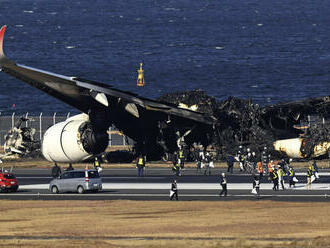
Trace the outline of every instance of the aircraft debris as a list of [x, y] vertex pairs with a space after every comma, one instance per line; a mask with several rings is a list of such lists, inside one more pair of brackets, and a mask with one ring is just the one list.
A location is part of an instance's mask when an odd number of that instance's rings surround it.
[[5, 136], [4, 150], [5, 154], [2, 154], [1, 157], [3, 159], [15, 159], [20, 157], [33, 156], [31, 157], [40, 156], [40, 141], [34, 139], [34, 135], [36, 131], [34, 128], [28, 127], [22, 127], [22, 124], [27, 121], [32, 121], [32, 118], [21, 117], [17, 122], [13, 128], [11, 128]]

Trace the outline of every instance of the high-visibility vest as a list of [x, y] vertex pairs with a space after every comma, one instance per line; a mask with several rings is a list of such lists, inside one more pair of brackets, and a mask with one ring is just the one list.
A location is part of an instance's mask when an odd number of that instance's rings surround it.
[[273, 168], [272, 167], [273, 163], [271, 162], [269, 162], [267, 166], [268, 166], [268, 171], [269, 173], [273, 172]]
[[261, 162], [258, 162], [257, 165], [257, 169], [258, 173], [263, 173], [263, 167]]
[[143, 167], [144, 161], [143, 163], [143, 158], [139, 158], [138, 161], [138, 165], [142, 165]]
[[272, 173], [272, 179], [277, 179], [278, 177], [277, 173], [274, 171]]
[[289, 169], [289, 175], [291, 178], [294, 174], [294, 173], [293, 169]]
[[311, 177], [313, 173], [314, 172], [310, 169], [308, 169], [307, 173], [307, 177]]
[[184, 158], [184, 155], [183, 151], [179, 151], [179, 158]]
[[99, 161], [97, 160], [95, 160], [95, 163], [94, 163], [97, 168], [99, 165]]

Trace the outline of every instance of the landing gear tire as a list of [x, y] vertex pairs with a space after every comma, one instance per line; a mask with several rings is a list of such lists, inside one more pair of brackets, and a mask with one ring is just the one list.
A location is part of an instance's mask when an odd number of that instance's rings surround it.
[[58, 188], [56, 187], [58, 186], [52, 186], [51, 191], [53, 194], [58, 194], [59, 192]]
[[78, 186], [77, 191], [79, 194], [83, 194], [85, 191], [83, 187], [82, 186]]

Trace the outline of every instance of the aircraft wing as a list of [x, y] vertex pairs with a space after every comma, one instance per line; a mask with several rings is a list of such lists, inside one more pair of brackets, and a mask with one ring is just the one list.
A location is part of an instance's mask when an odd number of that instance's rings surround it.
[[116, 89], [109, 85], [88, 80], [77, 77], [71, 77], [58, 74], [27, 66], [13, 62], [6, 57], [3, 51], [3, 43], [6, 26], [3, 26], [0, 31], [0, 66], [2, 71], [35, 87], [85, 113], [89, 113], [93, 109], [107, 109], [119, 106], [119, 102], [123, 110], [140, 119], [140, 112], [160, 113], [190, 120], [201, 123], [209, 124], [213, 124], [214, 120], [212, 117], [206, 114], [179, 108], [177, 106], [152, 100], [138, 96], [132, 93]]

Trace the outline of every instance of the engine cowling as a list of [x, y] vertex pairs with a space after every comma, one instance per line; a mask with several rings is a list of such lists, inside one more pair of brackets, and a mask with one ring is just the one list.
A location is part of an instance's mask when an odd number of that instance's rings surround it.
[[79, 162], [85, 160], [96, 154], [103, 152], [106, 148], [108, 144], [108, 136], [106, 132], [96, 131], [86, 115], [79, 115], [62, 122], [58, 123], [51, 127], [45, 132], [42, 143], [42, 147], [41, 147], [43, 156], [49, 161], [56, 162], [66, 162], [64, 163]]

